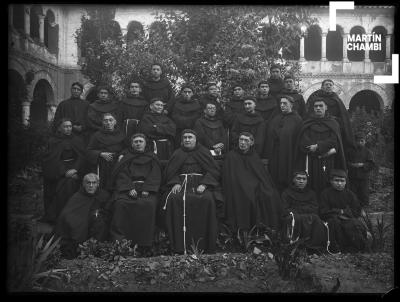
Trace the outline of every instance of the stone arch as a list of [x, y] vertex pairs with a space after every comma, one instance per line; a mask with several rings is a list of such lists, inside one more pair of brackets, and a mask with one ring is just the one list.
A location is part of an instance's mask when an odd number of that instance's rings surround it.
[[[347, 96], [348, 95], [342, 85], [337, 82], [338, 81], [333, 80], [334, 84], [333, 89], [333, 91], [337, 93], [340, 98], [343, 102], [346, 107], [348, 107], [347, 100], [348, 99]], [[320, 89], [321, 89], [321, 87], [323, 80], [313, 84], [306, 89], [304, 90], [303, 97], [307, 104], [310, 95], [314, 92]]]
[[58, 15], [59, 14], [56, 14], [52, 8], [48, 7], [44, 7], [43, 10], [44, 15], [47, 16], [49, 12], [50, 13], [53, 14], [54, 19], [52, 21], [52, 25], [54, 25], [59, 24]]
[[380, 35], [381, 39], [380, 46], [381, 44], [381, 50], [370, 50], [370, 51], [369, 55], [372, 62], [385, 62], [386, 56], [386, 36], [388, 31], [387, 30], [384, 26], [376, 26], [372, 29], [371, 33], [376, 33], [374, 34]]
[[9, 58], [8, 67], [8, 69], [12, 69], [16, 71], [25, 79], [25, 75], [27, 71], [24, 65], [19, 61], [13, 58]]
[[326, 57], [328, 61], [341, 61], [343, 58], [343, 39], [342, 37], [343, 33], [343, 29], [340, 25], [336, 25], [336, 31], [329, 31], [326, 38]]
[[311, 61], [318, 61], [320, 60], [322, 55], [321, 50], [321, 43], [322, 39], [321, 35], [322, 31], [319, 25], [315, 24], [310, 26], [307, 30], [307, 34], [305, 40], [305, 59]]
[[47, 9], [44, 21], [44, 43], [45, 45], [51, 53], [56, 54], [58, 51], [58, 43], [59, 27], [57, 23], [56, 25], [55, 19], [55, 15], [51, 9]]
[[8, 70], [8, 118], [13, 120], [17, 120], [22, 121], [22, 104], [26, 98], [26, 86], [24, 77], [24, 73], [22, 73], [14, 69], [10, 68]]
[[[30, 93], [29, 98], [31, 100], [33, 100], [34, 87], [36, 87], [37, 82], [41, 80], [46, 80], [49, 84], [51, 87], [53, 92], [56, 94], [55, 92], [57, 91], [56, 87], [57, 87], [51, 76], [47, 71], [42, 70], [40, 71], [35, 72], [34, 78], [32, 81], [30, 86], [33, 88], [28, 92]], [[55, 104], [55, 102], [54, 97], [51, 104]]]
[[[351, 61], [363, 61], [365, 57], [365, 50], [348, 50], [348, 59]], [[358, 26], [353, 26], [350, 31], [350, 36], [355, 35], [356, 38], [357, 36], [358, 35], [365, 34], [366, 32], [364, 28], [364, 27], [357, 25]], [[365, 42], [352, 42], [358, 45], [360, 45]]]
[[36, 4], [30, 7], [30, 37], [31, 35], [32, 39], [39, 40], [39, 18], [38, 16], [43, 14], [43, 10], [41, 5], [36, 5]]
[[374, 92], [380, 97], [379, 100], [380, 104], [380, 108], [382, 111], [385, 105], [389, 105], [389, 99], [385, 89], [380, 86], [376, 84], [372, 83], [368, 82], [370, 83], [363, 83], [353, 86], [348, 93], [349, 98], [349, 103], [352, 98], [359, 92], [365, 90], [370, 90]]
[[84, 85], [83, 91], [81, 97], [81, 98], [85, 100], [86, 100], [88, 95], [93, 91], [94, 88], [95, 90], [95, 85], [89, 82], [85, 84]]
[[356, 111], [357, 107], [361, 109], [363, 106], [368, 114], [373, 112], [376, 114], [380, 112], [382, 112], [382, 108], [381, 103], [383, 103], [380, 95], [374, 91], [370, 90], [362, 90], [358, 92], [351, 98], [351, 99], [349, 103], [349, 111], [350, 113]]
[[32, 101], [30, 109], [30, 119], [29, 117], [31, 123], [40, 124], [46, 123], [51, 120], [50, 114], [51, 112], [50, 104], [54, 104], [54, 91], [51, 86], [49, 82], [45, 79], [41, 79], [36, 82], [33, 90], [33, 94]]

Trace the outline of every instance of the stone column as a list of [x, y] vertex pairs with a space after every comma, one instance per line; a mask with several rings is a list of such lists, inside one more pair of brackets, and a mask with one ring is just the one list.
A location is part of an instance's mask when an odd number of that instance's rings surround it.
[[322, 42], [321, 47], [321, 61], [327, 61], [326, 56], [326, 41], [327, 33], [325, 32], [324, 31], [321, 35], [321, 44]]
[[40, 43], [44, 44], [44, 21], [45, 15], [38, 15], [39, 21], [39, 33]]
[[385, 36], [386, 42], [386, 62], [389, 63], [391, 62], [391, 35], [389, 34]]
[[28, 37], [30, 34], [30, 6], [28, 5], [24, 5], [24, 23], [25, 33]]
[[13, 5], [9, 5], [8, 8], [8, 22], [9, 26], [13, 26]]
[[303, 34], [300, 39], [300, 61], [305, 61], [304, 52], [304, 41], [305, 39]]
[[29, 126], [30, 112], [30, 102], [26, 101], [22, 103], [22, 121], [23, 125], [28, 126]]
[[344, 33], [342, 37], [343, 41], [343, 62], [349, 62], [347, 55], [347, 44], [349, 33]]
[[371, 62], [371, 61], [369, 57], [369, 51], [370, 51], [368, 47], [367, 49], [366, 47], [365, 52], [364, 62]]

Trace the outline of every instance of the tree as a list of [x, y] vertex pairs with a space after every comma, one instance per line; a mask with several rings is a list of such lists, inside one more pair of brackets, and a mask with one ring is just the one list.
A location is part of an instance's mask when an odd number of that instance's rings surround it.
[[[86, 64], [82, 65], [84, 73], [96, 83], [105, 79], [116, 91], [119, 95], [123, 94], [125, 86], [131, 77], [145, 78], [150, 64], [155, 61], [159, 62], [163, 65], [164, 73], [177, 88], [184, 82], [190, 82], [200, 86], [214, 80], [221, 84], [223, 95], [227, 95], [233, 82], [240, 82], [250, 92], [254, 92], [257, 82], [268, 77], [270, 63], [277, 62], [282, 64], [284, 70], [295, 74], [299, 73], [299, 64], [282, 61], [279, 53], [293, 47], [301, 34], [300, 28], [302, 24], [312, 24], [315, 20], [311, 19], [307, 9], [300, 7], [242, 6], [182, 6], [178, 8], [164, 10], [156, 16], [156, 21], [149, 27], [149, 36], [123, 46], [118, 39], [105, 38], [95, 40], [100, 44], [91, 43], [91, 37], [100, 35], [88, 34], [83, 22], [80, 33], [81, 43], [88, 43], [93, 50], [88, 56]], [[98, 26], [97, 22], [92, 22], [92, 26]]]

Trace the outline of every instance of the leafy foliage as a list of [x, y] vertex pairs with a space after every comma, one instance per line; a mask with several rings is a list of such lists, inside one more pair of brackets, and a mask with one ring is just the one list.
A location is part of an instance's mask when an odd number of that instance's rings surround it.
[[298, 7], [215, 6], [181, 6], [176, 9], [167, 9], [156, 15], [156, 21], [150, 27], [148, 36], [140, 35], [138, 30], [128, 31], [127, 43], [122, 43], [118, 33], [105, 34], [105, 29], [98, 24], [111, 24], [110, 14], [101, 14], [95, 10], [88, 11], [88, 16], [82, 18], [82, 26], [77, 32], [77, 39], [85, 50], [85, 61], [81, 63], [83, 73], [95, 84], [105, 82], [114, 88], [118, 96], [122, 95], [127, 84], [132, 77], [146, 79], [150, 64], [156, 61], [162, 63], [164, 72], [177, 90], [182, 82], [190, 82], [200, 86], [212, 81], [218, 82], [223, 87], [223, 96], [228, 94], [231, 82], [241, 82], [248, 90], [254, 90], [257, 81], [267, 76], [271, 63], [276, 61], [282, 63], [284, 69], [296, 74], [299, 70], [299, 65], [282, 61], [280, 50], [286, 52], [295, 45], [300, 35], [300, 24], [312, 24], [315, 20], [311, 19], [306, 8]]

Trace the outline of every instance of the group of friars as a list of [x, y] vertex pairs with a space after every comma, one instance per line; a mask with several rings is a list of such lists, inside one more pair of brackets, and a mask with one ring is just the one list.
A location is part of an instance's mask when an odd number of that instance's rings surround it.
[[273, 65], [270, 70], [271, 78], [259, 82], [257, 96], [247, 96], [241, 84], [233, 85], [233, 96], [226, 101], [221, 101], [218, 86], [214, 83], [209, 84], [204, 94], [196, 96], [193, 86], [183, 84], [179, 95], [175, 96], [170, 82], [162, 73], [161, 65], [156, 63], [151, 66], [151, 78], [143, 82], [131, 80], [126, 97], [118, 101], [111, 97], [111, 91], [105, 86], [99, 86], [96, 101], [89, 103], [82, 99], [83, 86], [77, 82], [72, 84], [71, 97], [58, 105], [53, 122], [53, 134], [48, 143], [48, 151], [43, 161], [45, 221], [55, 224], [55, 233], [62, 238], [64, 255], [75, 256], [77, 245], [91, 237], [101, 240], [130, 240], [144, 250], [151, 249], [157, 231], [162, 230], [167, 234], [173, 253], [184, 253], [194, 243], [207, 254], [215, 252], [218, 233], [223, 225], [234, 232], [266, 227], [287, 233], [291, 240], [305, 238], [307, 246], [312, 251], [342, 252], [363, 250], [366, 246], [367, 231], [360, 218], [362, 208], [368, 204], [368, 174], [374, 166], [371, 151], [365, 147], [365, 134], [359, 133], [353, 136], [349, 115], [340, 98], [333, 90], [333, 80], [323, 80], [321, 88], [312, 94], [306, 104], [303, 97], [295, 87], [295, 78], [288, 74], [282, 79], [279, 65]]

